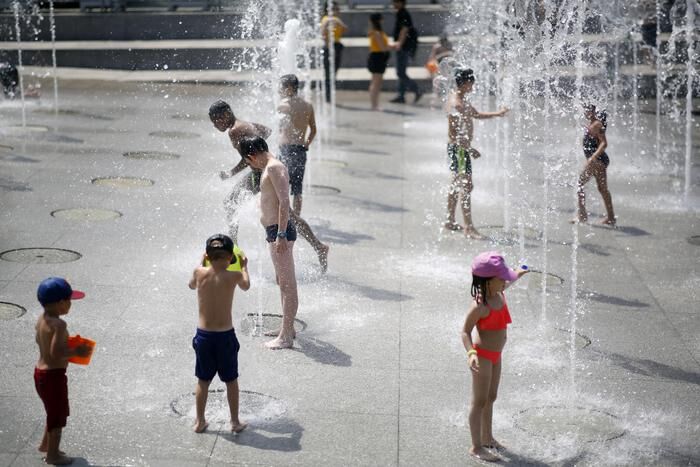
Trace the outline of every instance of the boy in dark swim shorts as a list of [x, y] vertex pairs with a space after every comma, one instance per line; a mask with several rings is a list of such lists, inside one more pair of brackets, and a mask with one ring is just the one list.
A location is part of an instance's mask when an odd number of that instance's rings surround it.
[[[196, 409], [195, 432], [200, 433], [206, 430], [208, 424], [205, 417], [205, 411], [209, 385], [217, 373], [221, 381], [226, 384], [231, 420], [231, 430], [236, 433], [245, 429], [247, 424], [240, 421], [238, 411], [239, 407], [238, 364], [237, 356], [240, 346], [233, 327], [232, 312], [232, 303], [236, 285], [245, 291], [249, 289], [250, 283], [247, 267], [247, 258], [241, 257], [241, 271], [231, 271], [227, 269], [233, 257], [234, 244], [231, 238], [221, 233], [209, 238], [206, 243], [206, 252], [200, 264], [193, 272], [189, 287], [198, 291], [199, 317], [198, 327], [192, 343], [196, 356], [195, 375], [198, 379], [195, 395]], [[203, 266], [208, 261], [211, 266]]]
[[62, 430], [67, 425], [67, 418], [70, 414], [66, 371], [69, 358], [76, 356], [84, 357], [90, 354], [90, 349], [84, 345], [73, 348], [68, 348], [68, 334], [66, 322], [60, 318], [68, 313], [71, 307], [71, 300], [83, 298], [84, 292], [74, 291], [64, 278], [51, 277], [41, 282], [37, 291], [37, 297], [45, 311], [38, 319], [36, 325], [36, 339], [40, 352], [40, 356], [34, 371], [35, 388], [43, 403], [46, 413], [46, 423], [43, 438], [38, 450], [47, 454], [44, 461], [48, 464], [63, 465], [72, 463], [73, 459], [65, 455], [59, 448]]
[[305, 168], [307, 160], [307, 149], [304, 145], [294, 144], [282, 144], [280, 147], [280, 160], [288, 169], [290, 189], [290, 194], [297, 199], [301, 200], [301, 196], [303, 191], [303, 181], [305, 172]]
[[314, 109], [311, 104], [298, 95], [299, 81], [296, 75], [289, 74], [281, 77], [279, 90], [281, 101], [278, 107], [280, 118], [279, 125], [280, 161], [288, 168], [290, 192], [293, 197], [293, 204], [292, 208], [295, 214], [299, 216], [302, 206], [302, 187], [307, 159], [307, 152], [317, 133]]

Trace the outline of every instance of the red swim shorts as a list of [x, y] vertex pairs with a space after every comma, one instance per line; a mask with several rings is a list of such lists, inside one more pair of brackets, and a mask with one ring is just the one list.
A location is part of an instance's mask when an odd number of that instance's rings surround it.
[[46, 411], [46, 429], [50, 431], [52, 429], [65, 427], [69, 413], [69, 407], [66, 368], [42, 370], [35, 368], [34, 376], [35, 388], [43, 403]]

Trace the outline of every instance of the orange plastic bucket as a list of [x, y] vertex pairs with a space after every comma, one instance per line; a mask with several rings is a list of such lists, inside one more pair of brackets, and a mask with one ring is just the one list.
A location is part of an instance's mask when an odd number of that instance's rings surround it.
[[71, 349], [78, 347], [80, 345], [87, 345], [90, 350], [89, 354], [85, 357], [75, 356], [69, 358], [68, 361], [72, 363], [83, 365], [87, 365], [90, 363], [91, 357], [95, 347], [96, 343], [95, 341], [77, 335], [75, 336], [69, 336], [68, 341], [68, 348]]

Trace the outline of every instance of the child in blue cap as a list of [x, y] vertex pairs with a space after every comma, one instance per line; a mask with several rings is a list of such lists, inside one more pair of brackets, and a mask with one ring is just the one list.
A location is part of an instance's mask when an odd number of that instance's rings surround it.
[[73, 459], [65, 455], [59, 448], [62, 430], [66, 425], [69, 409], [66, 369], [68, 365], [68, 359], [75, 356], [86, 357], [92, 352], [87, 345], [80, 345], [72, 349], [68, 348], [68, 334], [66, 322], [60, 318], [68, 313], [71, 307], [71, 300], [84, 298], [85, 294], [72, 288], [66, 280], [58, 277], [50, 277], [41, 282], [37, 291], [37, 297], [45, 311], [38, 319], [36, 325], [36, 341], [39, 347], [40, 355], [34, 373], [35, 387], [46, 409], [46, 425], [39, 451], [47, 453], [44, 461], [48, 464], [63, 465], [72, 463]]

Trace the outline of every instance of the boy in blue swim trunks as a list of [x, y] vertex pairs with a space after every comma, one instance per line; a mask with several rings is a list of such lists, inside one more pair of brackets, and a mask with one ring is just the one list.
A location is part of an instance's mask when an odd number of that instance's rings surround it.
[[245, 429], [247, 424], [240, 421], [238, 414], [239, 402], [238, 369], [237, 355], [240, 348], [233, 325], [232, 314], [232, 303], [236, 285], [245, 291], [251, 286], [247, 266], [247, 258], [241, 257], [241, 271], [227, 271], [233, 255], [234, 243], [229, 236], [218, 234], [209, 238], [206, 243], [206, 252], [201, 263], [209, 259], [210, 267], [199, 266], [195, 268], [189, 283], [189, 288], [198, 291], [199, 319], [196, 334], [192, 342], [196, 355], [196, 366], [195, 371], [198, 381], [195, 393], [196, 407], [196, 417], [194, 428], [195, 433], [204, 432], [208, 425], [205, 418], [205, 410], [209, 386], [216, 373], [226, 385], [228, 402], [231, 416], [231, 430], [236, 433]]

